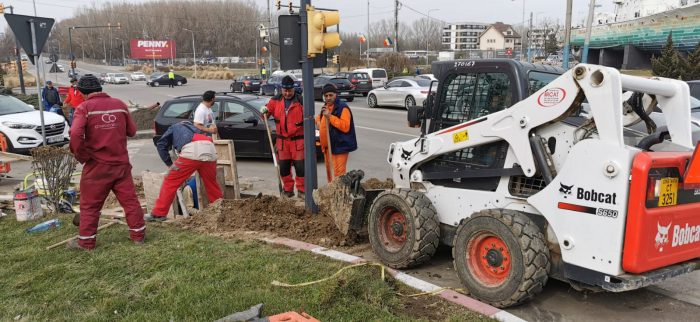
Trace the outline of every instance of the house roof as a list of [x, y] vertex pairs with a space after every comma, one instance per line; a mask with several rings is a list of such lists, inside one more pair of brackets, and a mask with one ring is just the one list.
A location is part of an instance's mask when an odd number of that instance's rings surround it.
[[[488, 27], [480, 36], [482, 35], [488, 31], [492, 28], [496, 29], [498, 31], [506, 38], [520, 38], [520, 36], [514, 29], [511, 25], [502, 23], [503, 22], [497, 22]], [[506, 33], [510, 28], [513, 34], [511, 35], [506, 35]]]

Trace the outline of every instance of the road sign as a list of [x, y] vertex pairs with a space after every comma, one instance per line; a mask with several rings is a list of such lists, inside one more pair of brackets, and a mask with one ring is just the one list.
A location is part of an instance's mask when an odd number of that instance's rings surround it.
[[[30, 61], [36, 65], [34, 59], [34, 55], [39, 55], [43, 48], [48, 38], [49, 34], [52, 29], [55, 20], [51, 18], [29, 16], [10, 14], [5, 14], [5, 19], [16, 37], [27, 54]], [[35, 25], [35, 33], [37, 49], [35, 54], [34, 50], [31, 29], [31, 25], [32, 21]]]
[[[281, 70], [301, 69], [301, 64], [302, 53], [301, 50], [301, 38], [300, 15], [280, 15], [278, 19], [279, 31], [280, 57]], [[327, 66], [327, 54], [324, 50], [323, 54], [319, 54], [312, 59], [314, 68], [322, 68]]]

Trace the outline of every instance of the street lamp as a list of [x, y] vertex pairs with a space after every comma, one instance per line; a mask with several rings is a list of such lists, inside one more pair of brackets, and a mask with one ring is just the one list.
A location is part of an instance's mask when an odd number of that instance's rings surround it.
[[[439, 11], [439, 9], [431, 9], [427, 11], [427, 25], [426, 27], [429, 33], [430, 29], [431, 31], [430, 25], [431, 27], [430, 12], [435, 11]], [[429, 64], [429, 41], [430, 37], [426, 37], [426, 64]]]
[[194, 67], [194, 73], [193, 78], [196, 78], [197, 72], [196, 53], [195, 46], [195, 42], [194, 31], [186, 28], [183, 28], [183, 30], [190, 32], [192, 36], [192, 47], [193, 51]]
[[123, 66], [126, 66], [125, 58], [125, 54], [124, 39], [123, 39], [116, 37], [114, 38], [119, 41], [120, 41], [122, 49], [122, 56]]
[[107, 65], [107, 59], [106, 44], [104, 39], [102, 38], [98, 38], [99, 41], [100, 39], [103, 43], [103, 47], [104, 55], [105, 65]]
[[[520, 61], [524, 61], [524, 57], [523, 52], [524, 48], [524, 44], [525, 24], [525, 0], [522, 0], [522, 30], [521, 35], [520, 54]], [[510, 1], [514, 1], [516, 0], [512, 0]]]

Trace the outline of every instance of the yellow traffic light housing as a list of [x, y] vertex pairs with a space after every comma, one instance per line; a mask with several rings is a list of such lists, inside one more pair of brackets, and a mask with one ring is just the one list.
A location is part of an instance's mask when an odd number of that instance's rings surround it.
[[335, 64], [339, 64], [340, 62], [340, 60], [339, 55], [333, 55], [332, 58], [332, 62]]
[[70, 63], [70, 67], [73, 69], [75, 69], [77, 65], [76, 62], [77, 61], [71, 61]]
[[5, 7], [3, 3], [0, 3], [0, 14], [4, 14]]
[[338, 32], [327, 33], [326, 28], [330, 26], [337, 25], [340, 20], [338, 11], [323, 12], [314, 10], [316, 9], [312, 6], [307, 6], [308, 47], [307, 56], [314, 57], [318, 54], [322, 54], [327, 49], [338, 47], [341, 43], [340, 36]]
[[276, 0], [276, 4], [275, 5], [277, 10], [279, 11], [281, 8], [281, 0]]

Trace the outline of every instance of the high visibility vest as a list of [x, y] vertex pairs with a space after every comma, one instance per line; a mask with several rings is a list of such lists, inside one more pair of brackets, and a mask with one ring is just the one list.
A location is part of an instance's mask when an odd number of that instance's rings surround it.
[[261, 75], [266, 75], [266, 69], [263, 68], [261, 72], [263, 74]]
[[174, 79], [175, 78], [175, 74], [172, 72], [171, 71], [168, 75], [169, 80], [170, 79]]

